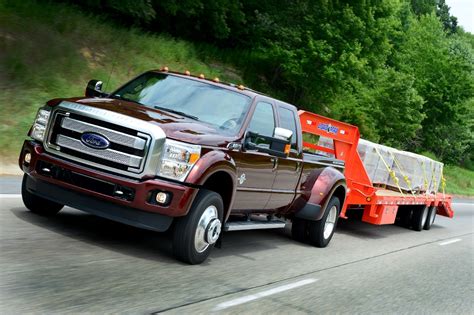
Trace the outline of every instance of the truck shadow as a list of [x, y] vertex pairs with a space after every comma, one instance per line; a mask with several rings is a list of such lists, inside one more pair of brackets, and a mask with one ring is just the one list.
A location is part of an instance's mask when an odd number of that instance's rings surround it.
[[169, 233], [158, 233], [126, 225], [75, 210], [67, 209], [61, 211], [58, 215], [51, 217], [43, 217], [35, 214], [24, 208], [15, 208], [10, 210], [16, 217], [26, 222], [73, 239], [120, 253], [138, 258], [163, 262], [176, 263], [172, 255], [171, 238]]
[[[10, 211], [18, 218], [23, 221], [50, 231], [91, 245], [96, 246], [125, 255], [142, 259], [160, 262], [166, 264], [180, 264], [173, 256], [172, 249], [172, 236], [170, 232], [161, 233], [140, 229], [105, 219], [76, 210], [68, 208], [53, 217], [43, 217], [30, 212], [24, 208], [14, 208]], [[261, 230], [239, 231], [224, 234], [221, 250], [215, 250], [209, 258], [203, 265], [209, 264], [213, 258], [236, 256], [250, 260], [254, 260], [251, 253], [270, 250], [289, 245], [293, 246], [312, 247], [311, 245], [297, 242], [291, 238], [291, 225], [287, 225], [285, 229], [275, 230]], [[364, 239], [379, 239], [414, 232], [402, 227], [393, 225], [375, 226], [354, 219], [339, 220], [336, 233], [352, 237]], [[442, 226], [433, 225], [432, 229], [442, 229]]]
[[[416, 232], [406, 227], [401, 226], [396, 224], [380, 225], [375, 225], [363, 222], [358, 218], [349, 218], [347, 219], [339, 219], [337, 226], [336, 233], [358, 238], [363, 239], [380, 239], [394, 237], [398, 235], [402, 235]], [[436, 225], [436, 221], [431, 228], [433, 230], [439, 229], [443, 229], [444, 227]]]
[[[28, 223], [72, 239], [129, 256], [169, 264], [180, 264], [173, 256], [172, 249], [172, 233], [168, 232], [160, 233], [141, 229], [112, 221], [69, 208], [65, 209], [55, 216], [51, 217], [43, 217], [33, 213], [24, 208], [12, 208], [11, 213], [21, 220]], [[207, 261], [202, 264], [207, 265], [213, 258], [229, 256], [238, 256], [244, 258], [251, 259], [247, 254], [261, 251], [274, 249], [294, 241], [290, 239], [288, 231], [257, 230], [259, 231], [246, 231], [234, 232], [225, 234], [222, 248], [214, 251]]]

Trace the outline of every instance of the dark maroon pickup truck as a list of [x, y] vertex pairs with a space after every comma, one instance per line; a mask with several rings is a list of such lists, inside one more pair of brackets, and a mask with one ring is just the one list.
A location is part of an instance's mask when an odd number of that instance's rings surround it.
[[192, 264], [201, 263], [207, 258], [215, 244], [221, 242], [223, 231], [274, 228], [284, 228], [287, 219], [292, 221], [292, 234], [295, 239], [308, 242], [319, 247], [327, 246], [332, 236], [346, 195], [343, 161], [303, 151], [301, 126], [296, 107], [240, 86], [168, 71], [164, 70], [143, 73], [109, 95], [101, 91], [101, 81], [91, 80], [86, 89], [86, 97], [53, 99], [40, 109], [20, 154], [19, 163], [24, 173], [22, 189], [23, 201], [28, 209], [40, 215], [55, 215], [66, 205], [95, 215], [138, 227], [161, 232], [173, 228], [173, 250], [178, 259]]

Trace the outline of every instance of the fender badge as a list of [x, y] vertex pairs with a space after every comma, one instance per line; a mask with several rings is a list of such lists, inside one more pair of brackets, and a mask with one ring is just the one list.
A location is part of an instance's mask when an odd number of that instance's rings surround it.
[[243, 173], [238, 179], [239, 184], [242, 185], [246, 180], [246, 175]]

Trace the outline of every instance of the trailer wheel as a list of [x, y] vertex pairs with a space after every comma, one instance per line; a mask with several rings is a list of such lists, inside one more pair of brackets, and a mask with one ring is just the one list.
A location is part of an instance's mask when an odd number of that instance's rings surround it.
[[332, 197], [326, 207], [325, 212], [322, 218], [318, 221], [313, 221], [309, 222], [308, 227], [308, 238], [311, 244], [317, 247], [326, 247], [329, 243], [334, 233], [337, 223], [341, 207], [339, 199], [336, 197]]
[[400, 226], [406, 228], [410, 228], [412, 222], [412, 218], [413, 210], [410, 208], [405, 208], [407, 207], [402, 208], [401, 205], [398, 209], [397, 214], [396, 221], [395, 223]]
[[199, 264], [207, 259], [219, 237], [221, 232], [223, 216], [223, 209], [224, 209], [222, 197], [218, 194], [214, 192], [206, 190], [201, 190], [196, 197], [190, 210], [188, 215], [178, 219], [174, 228], [173, 235], [173, 250], [175, 257], [184, 262], [191, 264]]
[[28, 175], [24, 174], [22, 182], [22, 188], [21, 193], [23, 202], [27, 209], [36, 214], [43, 216], [52, 216], [57, 214], [64, 206], [64, 205], [57, 203], [41, 197], [35, 195], [29, 192], [26, 187], [28, 179]]
[[420, 206], [413, 210], [412, 221], [412, 226], [413, 230], [417, 231], [421, 231], [425, 225], [427, 221], [428, 216], [429, 208], [428, 206]]
[[300, 242], [305, 242], [307, 238], [306, 233], [307, 235], [307, 231], [308, 221], [303, 219], [298, 218], [294, 218], [292, 222], [292, 227], [291, 231], [293, 239]]
[[435, 206], [433, 206], [429, 208], [429, 212], [428, 217], [425, 224], [423, 228], [426, 230], [430, 230], [430, 229], [433, 224], [434, 223], [437, 212], [437, 207]]

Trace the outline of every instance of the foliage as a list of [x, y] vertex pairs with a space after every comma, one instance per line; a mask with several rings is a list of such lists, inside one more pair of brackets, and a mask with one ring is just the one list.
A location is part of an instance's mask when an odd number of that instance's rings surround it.
[[16, 158], [38, 108], [51, 98], [81, 96], [89, 79], [103, 79], [106, 90], [111, 91], [143, 71], [158, 68], [164, 65], [183, 71], [187, 69], [194, 73], [204, 73], [224, 79], [240, 81], [239, 73], [229, 66], [209, 59], [207, 64], [202, 61], [203, 48], [182, 40], [176, 40], [168, 36], [145, 34], [136, 28], [128, 29], [118, 28], [96, 17], [86, 16], [75, 8], [68, 5], [48, 4], [27, 1], [21, 2], [0, 0], [0, 96], [0, 153], [3, 164], [5, 158], [12, 163]]
[[[33, 16], [43, 24], [30, 32], [44, 38], [37, 46], [50, 51], [46, 57], [32, 47], [32, 42], [22, 41], [23, 47], [9, 47], [9, 52], [0, 56], [1, 66], [6, 68], [9, 80], [15, 82], [36, 82], [44, 92], [37, 73], [31, 79], [27, 70], [31, 65], [41, 72], [47, 64], [53, 83], [47, 92], [77, 89], [69, 86], [78, 69], [98, 58], [96, 69], [84, 73], [106, 75], [108, 69], [118, 63], [111, 85], [135, 74], [158, 59], [174, 65], [203, 62], [225, 68], [225, 73], [234, 78], [243, 78], [246, 84], [301, 107], [358, 125], [365, 138], [403, 149], [432, 151], [446, 163], [473, 165], [474, 35], [463, 31], [444, 0], [176, 0], [87, 0], [80, 2], [65, 0], [56, 1], [75, 3], [76, 7], [53, 4], [50, 0], [28, 0], [21, 2], [3, 0], [5, 7], [0, 25], [10, 27], [18, 21], [12, 21], [16, 6], [24, 9], [29, 6], [42, 13], [41, 7], [50, 8], [45, 17]], [[87, 27], [77, 22], [80, 15], [77, 8], [96, 16]], [[113, 21], [101, 31], [97, 31], [99, 18]], [[193, 44], [164, 37], [163, 33], [190, 40]], [[31, 62], [20, 61], [27, 51], [34, 51]], [[145, 37], [146, 32], [162, 34]], [[62, 72], [57, 72], [57, 64], [61, 65]], [[167, 42], [176, 43], [174, 50]], [[47, 22], [52, 29], [45, 32]], [[133, 54], [137, 56], [132, 60], [126, 59]], [[68, 11], [62, 15], [57, 8]], [[90, 47], [86, 53], [83, 47]]]

